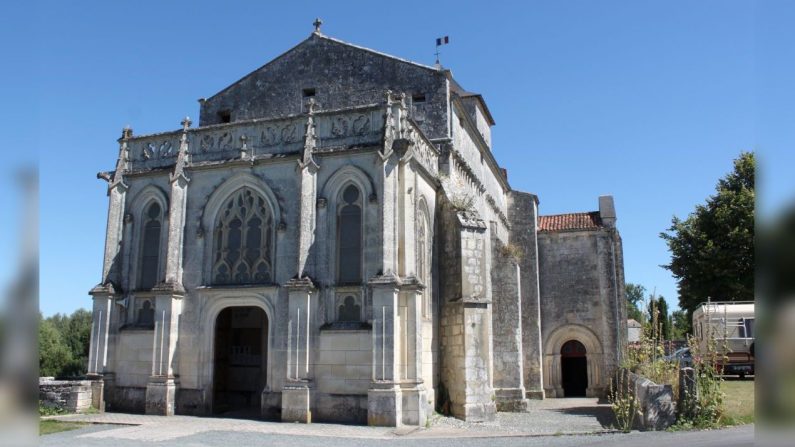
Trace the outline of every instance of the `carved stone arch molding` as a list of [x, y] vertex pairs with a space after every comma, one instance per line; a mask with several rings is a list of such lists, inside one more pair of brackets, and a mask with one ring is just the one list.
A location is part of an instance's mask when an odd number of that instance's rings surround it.
[[543, 364], [544, 386], [547, 397], [564, 397], [561, 372], [561, 349], [566, 342], [573, 340], [580, 342], [586, 348], [588, 384], [586, 394], [592, 397], [599, 396], [605, 387], [603, 352], [602, 344], [598, 336], [590, 329], [585, 326], [576, 324], [567, 324], [554, 329], [544, 342], [544, 357]]
[[124, 290], [131, 290], [137, 287], [139, 263], [142, 241], [142, 224], [144, 220], [144, 214], [151, 204], [156, 203], [160, 206], [162, 215], [162, 227], [160, 237], [158, 271], [162, 274], [164, 268], [167, 251], [168, 233], [169, 205], [168, 194], [158, 186], [151, 184], [144, 187], [130, 199], [127, 214], [131, 217], [131, 221], [125, 224], [124, 228], [122, 252], [124, 273], [122, 286]]
[[[242, 188], [248, 188], [263, 198], [272, 218], [274, 225], [278, 226], [283, 220], [283, 211], [279, 204], [279, 200], [268, 185], [261, 178], [246, 172], [235, 174], [216, 187], [208, 199], [202, 211], [201, 222], [204, 236], [203, 241], [204, 246], [202, 266], [202, 284], [208, 285], [212, 283], [213, 250], [214, 246], [214, 227], [219, 213], [230, 197]], [[274, 235], [271, 259], [275, 263], [278, 258], [279, 238]], [[273, 275], [277, 277], [278, 265], [274, 265]]]
[[258, 307], [264, 311], [268, 322], [266, 365], [266, 387], [264, 391], [271, 391], [275, 389], [274, 376], [273, 354], [276, 349], [276, 339], [275, 335], [277, 327], [276, 312], [276, 300], [277, 292], [275, 288], [271, 292], [267, 291], [226, 290], [220, 291], [207, 290], [201, 293], [201, 304], [199, 312], [200, 331], [196, 334], [199, 344], [198, 362], [199, 388], [205, 389], [205, 402], [206, 408], [211, 409], [212, 405], [214, 377], [214, 346], [217, 317], [225, 309], [231, 307]]

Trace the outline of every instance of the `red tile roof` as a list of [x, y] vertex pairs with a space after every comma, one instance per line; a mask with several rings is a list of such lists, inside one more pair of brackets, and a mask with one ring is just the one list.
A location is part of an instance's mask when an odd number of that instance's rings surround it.
[[538, 216], [538, 228], [539, 232], [557, 232], [566, 231], [589, 230], [595, 230], [602, 227], [601, 219], [598, 211], [590, 212], [573, 213], [545, 216]]

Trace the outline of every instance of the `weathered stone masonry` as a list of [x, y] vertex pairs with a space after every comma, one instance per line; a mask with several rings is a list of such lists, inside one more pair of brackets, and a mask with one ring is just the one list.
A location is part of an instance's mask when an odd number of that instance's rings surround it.
[[[580, 384], [591, 396], [602, 393], [624, 343], [623, 264], [612, 198], [601, 197], [598, 212], [539, 217], [537, 196], [513, 190], [491, 150], [491, 126], [495, 123], [482, 96], [461, 88], [449, 70], [417, 64], [327, 37], [316, 30], [308, 39], [209, 98], [202, 100], [198, 127], [185, 118], [177, 131], [138, 136], [126, 128], [121, 135], [116, 170], [99, 175], [108, 181], [109, 207], [102, 279], [92, 290], [93, 317], [88, 371], [97, 408], [165, 415], [253, 411], [264, 417], [298, 422], [337, 421], [391, 426], [424, 425], [431, 411], [443, 411], [468, 420], [490, 420], [497, 411], [523, 411], [528, 400], [576, 393]], [[575, 360], [561, 349], [570, 340], [582, 344], [586, 352]]]

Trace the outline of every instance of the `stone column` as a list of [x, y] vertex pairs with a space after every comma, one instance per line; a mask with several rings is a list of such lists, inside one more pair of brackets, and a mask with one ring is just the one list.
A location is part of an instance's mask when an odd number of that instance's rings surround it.
[[92, 321], [90, 336], [90, 347], [88, 359], [87, 378], [91, 381], [92, 395], [92, 406], [102, 412], [105, 408], [105, 380], [112, 380], [113, 374], [106, 370], [107, 366], [110, 323], [110, 318], [114, 300], [114, 296], [112, 288], [103, 291], [98, 285], [91, 292], [93, 296]]
[[521, 308], [522, 317], [521, 326], [523, 366], [523, 380], [527, 398], [534, 399], [541, 399], [545, 398], [544, 366], [541, 330], [541, 312], [538, 255], [537, 230], [538, 198], [532, 194], [511, 191], [508, 197], [508, 216], [511, 224], [510, 243], [522, 250], [518, 260], [521, 278], [520, 284]]
[[121, 263], [121, 246], [123, 235], [126, 194], [128, 187], [124, 181], [124, 176], [129, 166], [128, 140], [133, 136], [131, 128], [124, 128], [121, 137], [118, 141], [120, 145], [116, 168], [112, 176], [106, 173], [99, 173], [97, 178], [103, 178], [109, 181], [108, 194], [109, 202], [102, 276], [101, 282], [89, 292], [93, 299], [92, 324], [87, 375], [98, 395], [94, 396], [96, 409], [104, 410], [104, 375], [111, 373], [107, 369], [111, 315], [114, 301], [119, 295]]
[[373, 365], [372, 380], [368, 393], [368, 425], [379, 426], [399, 426], [402, 422], [402, 398], [399, 384], [398, 357], [400, 350], [400, 335], [398, 317], [398, 300], [400, 281], [395, 275], [390, 274], [372, 278], [369, 283], [372, 290], [373, 303], [372, 346]]
[[153, 289], [157, 294], [155, 301], [155, 325], [153, 335], [152, 364], [151, 372], [146, 391], [146, 414], [171, 416], [175, 413], [176, 395], [179, 382], [175, 373], [176, 365], [176, 349], [178, 337], [178, 323], [182, 308], [182, 296], [166, 284]]
[[187, 190], [189, 179], [186, 172], [189, 164], [188, 131], [192, 121], [186, 117], [182, 122], [183, 130], [176, 162], [170, 177], [171, 188], [168, 227], [165, 280], [152, 289], [155, 294], [155, 329], [153, 335], [152, 364], [151, 372], [146, 391], [146, 413], [157, 415], [174, 415], [175, 409], [177, 388], [179, 384], [176, 368], [177, 345], [179, 334], [179, 320], [182, 310], [182, 302], [185, 292], [182, 282], [185, 218], [186, 212]]
[[314, 315], [313, 295], [317, 292], [311, 281], [305, 278], [292, 280], [285, 285], [288, 291], [287, 353], [286, 379], [282, 392], [282, 405], [281, 420], [287, 422], [297, 422], [310, 423], [312, 419], [311, 412], [311, 397], [313, 386], [311, 378], [310, 355], [311, 326]]
[[402, 423], [408, 425], [414, 425], [425, 426], [429, 409], [427, 402], [427, 393], [422, 374], [422, 350], [423, 346], [422, 301], [424, 286], [418, 282], [415, 278], [411, 277], [405, 281], [400, 294], [399, 303], [403, 317], [400, 324], [401, 350], [402, 384], [401, 388], [402, 398]]
[[492, 265], [491, 274], [493, 307], [492, 312], [494, 356], [494, 371], [493, 384], [495, 391], [497, 406], [500, 411], [525, 411], [528, 404], [525, 393], [523, 368], [522, 331], [523, 319], [521, 301], [520, 269], [516, 260], [503, 249], [503, 245], [496, 237], [495, 231], [492, 231]]

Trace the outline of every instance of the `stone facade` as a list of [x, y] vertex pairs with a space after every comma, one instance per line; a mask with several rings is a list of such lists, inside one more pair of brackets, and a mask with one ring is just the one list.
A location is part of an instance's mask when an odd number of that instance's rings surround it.
[[561, 395], [560, 368], [561, 343], [574, 339], [586, 345], [588, 393], [600, 393], [624, 343], [623, 268], [611, 197], [600, 198], [600, 210], [589, 227], [545, 226], [536, 195], [513, 191], [491, 151], [491, 115], [481, 95], [465, 91], [447, 70], [421, 65], [333, 39], [317, 31], [294, 48], [201, 103], [200, 124], [195, 128], [187, 117], [177, 131], [137, 136], [128, 128], [121, 135], [116, 170], [98, 174], [108, 182], [109, 209], [102, 281], [92, 289], [93, 315], [89, 368], [108, 409], [166, 415], [255, 411], [263, 417], [302, 422], [335, 421], [384, 425], [423, 425], [434, 409], [470, 420], [489, 420], [497, 410], [522, 411], [527, 399]]

